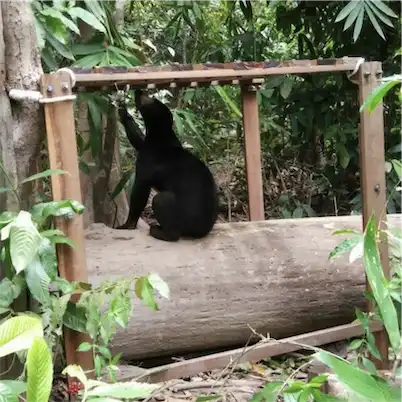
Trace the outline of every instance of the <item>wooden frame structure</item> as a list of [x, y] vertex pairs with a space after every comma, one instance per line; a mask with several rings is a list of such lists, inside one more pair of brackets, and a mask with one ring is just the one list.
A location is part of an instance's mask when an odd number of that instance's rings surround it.
[[[264, 220], [264, 205], [262, 183], [260, 140], [257, 97], [258, 87], [267, 76], [289, 74], [307, 74], [327, 72], [346, 72], [358, 75], [360, 104], [379, 83], [382, 71], [380, 62], [365, 62], [360, 58], [343, 58], [345, 59], [250, 62], [237, 62], [225, 64], [214, 64], [154, 66], [145, 66], [137, 68], [117, 68], [71, 69], [78, 90], [94, 90], [110, 86], [129, 84], [133, 88], [155, 89], [160, 88], [193, 87], [208, 85], [240, 85], [243, 111], [244, 139], [248, 189], [249, 220]], [[51, 102], [56, 97], [72, 97], [74, 84], [68, 71], [61, 71], [42, 76], [41, 91], [45, 101], [45, 113], [50, 162], [50, 167], [68, 171], [70, 175], [52, 176], [52, 190], [55, 201], [66, 198], [81, 200], [73, 109], [73, 101], [69, 99], [59, 102]], [[363, 111], [360, 115], [359, 141], [360, 145], [361, 184], [363, 200], [363, 228], [367, 224], [369, 217], [374, 213], [377, 224], [384, 221], [386, 196], [383, 115], [382, 103], [371, 113]], [[81, 281], [87, 280], [82, 216], [78, 216], [70, 221], [56, 221], [56, 225], [66, 233], [78, 247], [74, 248], [58, 244], [58, 257], [60, 274], [68, 280]], [[358, 335], [362, 332], [354, 323], [300, 336], [318, 345]], [[77, 354], [76, 349], [86, 336], [66, 329], [65, 336], [68, 364], [79, 364], [87, 370], [94, 366], [89, 354]], [[378, 368], [386, 368], [388, 364], [388, 339], [385, 331], [377, 326], [374, 330], [378, 347], [383, 360], [375, 362]], [[261, 348], [252, 354], [254, 360], [285, 352], [289, 349], [277, 347]], [[385, 241], [380, 245], [381, 259], [385, 275], [389, 276], [387, 245]], [[238, 351], [216, 357], [212, 364], [209, 356], [208, 369], [217, 368], [229, 356], [234, 357]], [[154, 376], [166, 380], [170, 375]], [[283, 345], [286, 340], [279, 341]]]

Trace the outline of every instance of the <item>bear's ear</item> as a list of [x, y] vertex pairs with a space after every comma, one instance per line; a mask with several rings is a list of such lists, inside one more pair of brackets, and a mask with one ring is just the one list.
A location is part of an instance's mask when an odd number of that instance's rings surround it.
[[154, 99], [148, 96], [141, 90], [137, 90], [135, 94], [135, 99], [137, 107], [138, 106], [145, 106], [150, 105], [154, 103]]

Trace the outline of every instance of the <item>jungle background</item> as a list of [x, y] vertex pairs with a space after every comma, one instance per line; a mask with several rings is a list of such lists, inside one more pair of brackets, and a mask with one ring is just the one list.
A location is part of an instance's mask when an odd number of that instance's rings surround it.
[[[34, 11], [37, 36], [44, 72], [70, 66], [88, 67], [114, 65], [131, 67], [146, 64], [219, 62], [263, 60], [335, 58], [355, 56], [383, 62], [384, 77], [400, 72], [400, 2], [351, 2], [349, 13], [342, 21], [338, 15], [349, 2], [334, 1], [167, 1], [33, 1], [32, 6]], [[266, 219], [361, 213], [360, 193], [358, 130], [359, 116], [358, 87], [348, 79], [345, 73], [271, 77], [266, 80], [259, 93], [259, 104]], [[218, 87], [159, 91], [158, 95], [173, 111], [176, 131], [183, 143], [206, 162], [214, 173], [220, 189], [221, 208], [220, 221], [247, 220], [247, 191], [243, 150], [243, 139], [239, 86]], [[111, 225], [123, 222], [127, 212], [127, 198], [122, 189], [130, 190], [134, 175], [135, 152], [128, 142], [105, 92], [81, 92], [77, 104], [77, 125], [82, 187], [86, 210], [86, 223], [101, 222]], [[384, 101], [386, 160], [401, 159], [400, 100], [397, 93], [391, 90]], [[398, 180], [395, 169], [387, 167], [388, 213], [401, 212], [400, 195], [393, 190]], [[47, 162], [46, 147], [42, 144], [42, 162]], [[386, 3], [388, 11], [379, 6]], [[140, 126], [142, 119], [135, 115]]]

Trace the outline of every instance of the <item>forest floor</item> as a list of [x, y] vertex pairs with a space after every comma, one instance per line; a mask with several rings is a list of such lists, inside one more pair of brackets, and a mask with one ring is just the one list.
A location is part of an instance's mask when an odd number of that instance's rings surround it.
[[[278, 381], [283, 383], [291, 379], [307, 382], [309, 378], [325, 371], [324, 367], [316, 362], [308, 364], [312, 355], [308, 352], [294, 352], [288, 354], [263, 360], [257, 364], [245, 363], [228, 366], [223, 369], [200, 373], [194, 376], [170, 380], [159, 384], [160, 386], [151, 396], [142, 400], [142, 402], [204, 402], [208, 401], [237, 402], [249, 402], [254, 395], [255, 402], [266, 400], [258, 394], [267, 383]], [[55, 379], [51, 402], [68, 401], [67, 384], [65, 378]], [[132, 379], [134, 373], [138, 376], [144, 369], [127, 365], [119, 366], [120, 371], [117, 377], [118, 381], [126, 381]], [[353, 354], [348, 354], [346, 340], [325, 346], [326, 349], [345, 358], [351, 358]], [[281, 402], [280, 397], [276, 402]], [[336, 394], [340, 392], [335, 389]]]

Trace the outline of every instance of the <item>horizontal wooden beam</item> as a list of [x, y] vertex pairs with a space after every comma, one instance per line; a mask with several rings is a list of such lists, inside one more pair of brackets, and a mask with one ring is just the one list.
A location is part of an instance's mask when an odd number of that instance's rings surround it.
[[72, 68], [76, 79], [76, 86], [81, 87], [101, 87], [119, 84], [129, 84], [135, 88], [146, 88], [150, 83], [158, 87], [170, 87], [173, 82], [178, 86], [193, 86], [197, 83], [217, 83], [221, 85], [237, 83], [241, 81], [249, 81], [255, 79], [261, 79], [273, 75], [296, 74], [303, 74], [350, 71], [354, 70], [360, 58], [349, 58], [345, 59], [313, 60], [306, 60], [275, 62], [247, 62], [221, 64], [183, 65], [161, 66], [146, 66], [135, 68], [103, 67], [97, 67], [92, 69]]
[[[222, 369], [233, 363], [238, 364], [246, 362], [257, 362], [269, 357], [290, 353], [303, 348], [301, 345], [317, 346], [331, 343], [363, 335], [363, 330], [360, 322], [338, 326], [278, 340], [268, 341], [259, 345], [236, 349], [191, 359], [150, 369], [136, 380], [154, 383], [167, 381], [173, 379], [191, 376], [199, 373], [218, 369]], [[382, 325], [378, 322], [371, 323], [371, 332], [377, 332], [382, 330]]]

